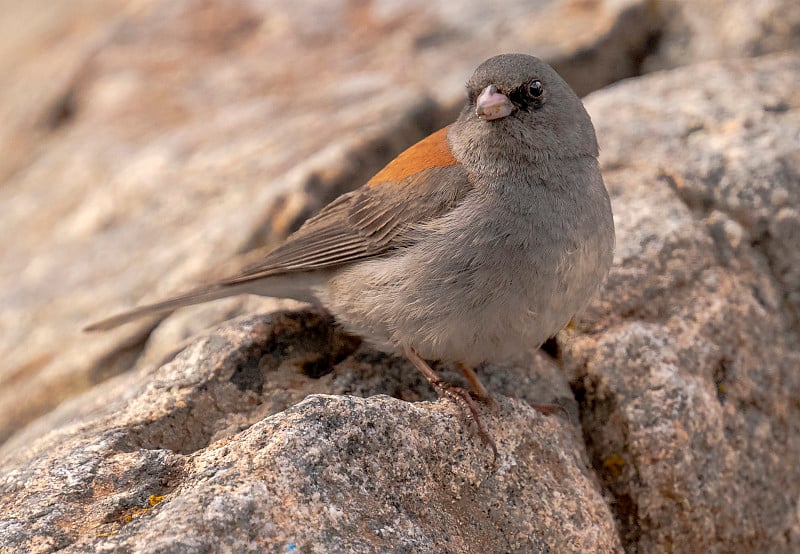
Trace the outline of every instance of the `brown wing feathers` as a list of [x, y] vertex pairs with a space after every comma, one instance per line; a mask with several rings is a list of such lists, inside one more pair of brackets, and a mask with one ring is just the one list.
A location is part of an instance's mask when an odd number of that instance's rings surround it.
[[446, 142], [446, 127], [403, 152], [370, 180], [366, 186], [340, 197], [307, 222], [283, 244], [258, 263], [245, 269], [242, 273], [223, 283], [233, 284], [285, 272], [321, 269], [386, 253], [394, 248], [408, 244], [408, 238], [403, 235], [414, 225], [442, 215], [454, 207], [470, 188], [466, 172], [453, 157]]
[[89, 326], [87, 330], [108, 329], [145, 315], [168, 311], [181, 307], [243, 292], [247, 283], [263, 278], [292, 272], [324, 269], [383, 254], [414, 241], [412, 230], [418, 225], [446, 214], [472, 189], [466, 171], [453, 157], [446, 143], [446, 128], [421, 141], [398, 156], [363, 187], [338, 198], [328, 205], [316, 216], [310, 219], [281, 245], [258, 263], [248, 267], [235, 276], [192, 290], [183, 295], [117, 315]]

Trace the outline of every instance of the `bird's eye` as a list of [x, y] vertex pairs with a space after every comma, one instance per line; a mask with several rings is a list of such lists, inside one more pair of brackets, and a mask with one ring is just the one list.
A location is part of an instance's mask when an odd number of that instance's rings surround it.
[[542, 84], [539, 80], [535, 80], [528, 84], [528, 92], [531, 97], [536, 98], [540, 97], [544, 93], [544, 88]]

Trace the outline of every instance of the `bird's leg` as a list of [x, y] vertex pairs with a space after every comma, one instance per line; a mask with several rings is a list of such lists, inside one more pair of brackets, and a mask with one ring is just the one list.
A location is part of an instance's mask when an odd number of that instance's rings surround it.
[[[407, 348], [404, 352], [409, 361], [425, 376], [428, 381], [436, 390], [440, 397], [446, 397], [456, 402], [472, 419], [477, 427], [479, 436], [493, 451], [494, 458], [496, 461], [498, 451], [495, 442], [489, 434], [481, 419], [478, 408], [468, 390], [442, 380], [418, 354], [411, 348]], [[471, 370], [468, 370], [482, 391], [478, 393], [488, 397], [488, 393]]]
[[[468, 366], [460, 362], [456, 363], [457, 368], [469, 383], [473, 391], [474, 395], [482, 401], [490, 405], [494, 405], [495, 401], [487, 390], [483, 385], [474, 371]], [[551, 415], [558, 412], [563, 412], [567, 417], [568, 415], [565, 408], [558, 404], [538, 403], [534, 403], [530, 406], [543, 415]]]
[[459, 371], [469, 383], [475, 396], [484, 402], [490, 405], [494, 405], [495, 403], [493, 398], [481, 382], [472, 368], [460, 362], [456, 362], [456, 367]]
[[554, 403], [531, 403], [530, 406], [537, 411], [542, 414], [547, 416], [559, 412], [563, 413], [569, 419], [569, 414], [564, 406]]

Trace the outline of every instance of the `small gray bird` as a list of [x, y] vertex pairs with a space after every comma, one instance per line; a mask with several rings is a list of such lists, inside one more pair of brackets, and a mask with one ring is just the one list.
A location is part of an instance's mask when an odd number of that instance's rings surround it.
[[228, 296], [246, 294], [291, 298], [324, 306], [344, 328], [384, 351], [404, 354], [440, 393], [456, 400], [471, 413], [483, 438], [496, 450], [478, 416], [477, 408], [467, 390], [442, 381], [424, 359], [456, 362], [480, 398], [489, 396], [470, 367], [485, 362], [516, 362], [559, 331], [588, 303], [603, 281], [611, 265], [615, 236], [610, 202], [597, 164], [598, 146], [593, 125], [579, 98], [551, 67], [533, 56], [505, 53], [481, 63], [467, 83], [468, 101], [455, 122], [404, 151], [360, 188], [337, 198], [261, 261], [234, 276], [158, 303], [140, 307], [91, 325], [86, 330], [106, 330], [139, 317]]

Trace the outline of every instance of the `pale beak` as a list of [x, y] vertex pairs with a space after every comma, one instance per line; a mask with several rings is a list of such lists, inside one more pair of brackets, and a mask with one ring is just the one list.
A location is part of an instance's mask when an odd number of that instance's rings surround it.
[[503, 118], [513, 113], [515, 108], [513, 104], [507, 96], [497, 91], [496, 85], [488, 85], [481, 93], [478, 97], [476, 103], [476, 115], [483, 120], [494, 120]]

